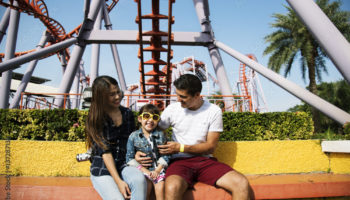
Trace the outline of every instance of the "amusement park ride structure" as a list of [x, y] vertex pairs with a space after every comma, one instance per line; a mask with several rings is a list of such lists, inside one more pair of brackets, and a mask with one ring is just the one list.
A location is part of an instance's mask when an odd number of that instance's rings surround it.
[[[251, 101], [251, 108], [248, 109], [247, 104], [243, 105], [244, 110], [248, 111], [248, 110], [256, 112], [264, 112], [268, 111], [268, 109], [263, 90], [262, 89], [258, 75], [253, 69], [247, 67], [245, 63], [240, 63], [239, 74], [239, 81], [237, 85], [238, 90], [240, 95], [248, 97]], [[246, 56], [255, 61], [257, 61], [256, 57], [252, 54], [249, 54]]]
[[[2, 76], [0, 92], [0, 108], [8, 108], [10, 103], [10, 108], [18, 108], [20, 99], [39, 59], [57, 54], [64, 70], [63, 76], [53, 103], [56, 107], [63, 108], [65, 104], [63, 95], [70, 92], [79, 93], [79, 82], [88, 85], [81, 58], [88, 43], [92, 45], [92, 60], [98, 60], [98, 51], [95, 47], [101, 44], [110, 44], [120, 84], [121, 90], [128, 91], [117, 49], [115, 44], [135, 44], [140, 46], [138, 56], [140, 60], [139, 68], [140, 74], [140, 90], [143, 98], [152, 98], [162, 94], [164, 99], [159, 99], [154, 103], [164, 102], [169, 103], [171, 91], [172, 75], [172, 70], [176, 71], [171, 62], [173, 56], [172, 45], [202, 46], [207, 47], [215, 73], [218, 86], [223, 97], [223, 101], [228, 108], [234, 107], [234, 99], [232, 92], [219, 50], [220, 49], [241, 62], [241, 67], [249, 66], [252, 70], [246, 76], [241, 69], [239, 86], [242, 94], [256, 96], [248, 87], [249, 83], [253, 83], [256, 72], [262, 75], [300, 99], [324, 113], [339, 123], [344, 124], [350, 121], [350, 115], [347, 113], [260, 64], [255, 60], [236, 51], [215, 38], [209, 17], [209, 5], [208, 0], [192, 0], [201, 26], [201, 32], [173, 32], [171, 27], [175, 19], [172, 15], [172, 8], [175, 0], [168, 0], [167, 10], [160, 10], [160, 0], [151, 0], [151, 11], [147, 14], [142, 14], [142, 4], [146, 1], [136, 0], [137, 6], [137, 16], [135, 21], [138, 25], [138, 30], [113, 30], [109, 17], [109, 12], [117, 5], [118, 0], [107, 1], [103, 0], [85, 0], [84, 17], [83, 23], [67, 34], [60, 23], [49, 17], [47, 8], [44, 0], [10, 0], [6, 2], [0, 0], [0, 5], [7, 8], [0, 22], [0, 44], [7, 29], [7, 36], [5, 53], [0, 55], [0, 72]], [[313, 0], [300, 1], [296, 0], [287, 0], [287, 1], [321, 44], [335, 65], [347, 81], [350, 82], [350, 57], [345, 53], [350, 51], [348, 42], [316, 4]], [[20, 13], [25, 13], [36, 17], [47, 27], [36, 49], [23, 52], [15, 52]], [[12, 70], [27, 62], [30, 62], [21, 84], [11, 102], [9, 96]], [[92, 62], [90, 68], [90, 85], [98, 74], [98, 62]], [[145, 20], [151, 21], [151, 29], [146, 31], [144, 25]], [[167, 28], [161, 27], [160, 20], [167, 21]], [[106, 29], [101, 31], [101, 23], [103, 19]], [[203, 67], [196, 67], [195, 71], [197, 75], [196, 69], [202, 72]], [[72, 52], [67, 49], [74, 44]], [[215, 79], [209, 73], [207, 78]], [[261, 109], [256, 107], [252, 112]], [[151, 54], [147, 59], [147, 52]]]

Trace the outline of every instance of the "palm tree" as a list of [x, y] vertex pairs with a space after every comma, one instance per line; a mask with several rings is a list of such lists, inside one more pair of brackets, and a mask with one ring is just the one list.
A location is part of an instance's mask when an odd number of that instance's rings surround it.
[[[325, 60], [327, 56], [316, 40], [313, 37], [304, 24], [299, 19], [294, 11], [290, 7], [286, 6], [285, 7], [288, 11], [285, 15], [281, 14], [274, 14], [275, 21], [272, 25], [272, 27], [278, 29], [265, 37], [265, 41], [269, 44], [264, 51], [264, 55], [271, 54], [268, 64], [269, 68], [279, 73], [282, 67], [284, 70], [284, 76], [287, 77], [290, 73], [294, 62], [298, 57], [303, 79], [305, 82], [306, 72], [308, 75], [309, 84], [308, 88], [312, 93], [317, 94], [317, 87], [316, 78], [320, 83], [322, 80], [322, 72], [327, 72], [327, 68], [325, 64]], [[342, 11], [339, 10], [341, 3], [338, 1], [334, 1], [330, 3], [329, 0], [317, 0], [316, 2], [318, 5], [339, 30], [347, 38], [348, 42], [350, 38], [350, 26], [349, 22], [350, 16], [350, 12]], [[316, 131], [319, 130], [318, 122], [319, 120], [319, 112], [313, 108], [312, 113]]]

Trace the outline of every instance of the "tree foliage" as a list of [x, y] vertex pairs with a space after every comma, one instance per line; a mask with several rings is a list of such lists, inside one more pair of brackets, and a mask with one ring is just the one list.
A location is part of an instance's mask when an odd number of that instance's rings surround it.
[[[323, 99], [338, 107], [346, 112], [350, 113], [350, 87], [345, 80], [329, 83], [322, 83], [317, 85], [318, 95]], [[325, 115], [320, 113], [320, 126], [321, 128], [320, 132], [325, 132], [329, 130], [336, 133], [343, 133], [343, 126], [339, 124]], [[304, 103], [303, 104], [294, 106], [287, 111], [295, 112], [299, 111], [310, 112], [312, 107]]]
[[[325, 60], [327, 56], [324, 51], [295, 13], [291, 7], [285, 6], [288, 11], [285, 15], [277, 13], [273, 15], [275, 22], [270, 25], [277, 30], [266, 36], [265, 41], [269, 44], [264, 51], [264, 55], [270, 54], [268, 65], [269, 68], [279, 73], [283, 68], [285, 77], [289, 75], [296, 60], [299, 60], [302, 77], [306, 82], [306, 73], [308, 78], [309, 84], [308, 88], [312, 93], [317, 94], [317, 79], [320, 83], [322, 80], [322, 72], [327, 73], [327, 67], [325, 64]], [[341, 1], [317, 0], [316, 2], [323, 11], [338, 29], [347, 38], [348, 42], [350, 38], [350, 26], [349, 21], [350, 17], [350, 13], [345, 11], [340, 11]], [[317, 123], [319, 120], [319, 113], [314, 109], [312, 109], [313, 120]], [[319, 129], [319, 125], [315, 123], [315, 130]]]

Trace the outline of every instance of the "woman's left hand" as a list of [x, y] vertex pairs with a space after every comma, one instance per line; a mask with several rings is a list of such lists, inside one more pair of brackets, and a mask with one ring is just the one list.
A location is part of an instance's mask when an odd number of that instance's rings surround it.
[[117, 183], [119, 190], [125, 199], [130, 199], [131, 197], [131, 192], [129, 188], [127, 183], [123, 181], [121, 181]]

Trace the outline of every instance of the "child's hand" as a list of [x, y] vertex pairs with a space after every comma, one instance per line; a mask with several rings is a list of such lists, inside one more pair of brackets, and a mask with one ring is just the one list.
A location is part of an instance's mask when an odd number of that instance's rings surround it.
[[144, 168], [143, 167], [141, 171], [148, 176], [150, 176], [151, 172], [152, 171], [147, 170], [149, 169]]
[[159, 172], [155, 171], [151, 171], [150, 173], [150, 177], [154, 180], [159, 176]]

